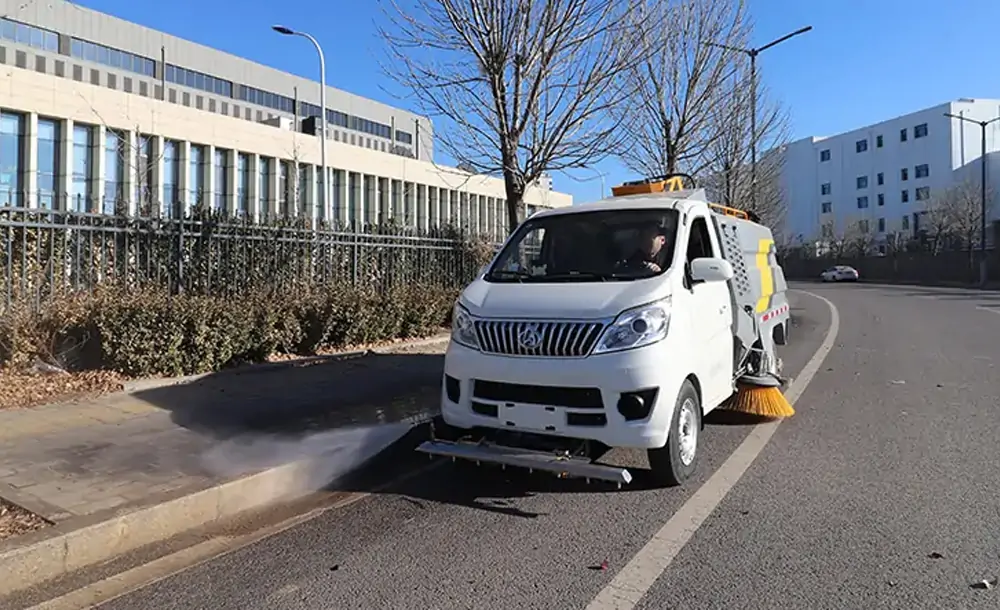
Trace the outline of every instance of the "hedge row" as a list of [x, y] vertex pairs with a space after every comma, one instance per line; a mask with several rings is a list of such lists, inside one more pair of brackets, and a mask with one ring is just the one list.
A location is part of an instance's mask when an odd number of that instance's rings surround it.
[[95, 293], [52, 298], [40, 306], [9, 309], [0, 316], [0, 366], [21, 367], [38, 359], [70, 370], [111, 369], [130, 376], [181, 375], [209, 372], [240, 364], [262, 361], [275, 352], [309, 356], [321, 351], [391, 339], [427, 336], [449, 323], [456, 292], [418, 285], [395, 288], [383, 293], [340, 285], [292, 292], [278, 290], [239, 297], [197, 296], [174, 296], [159, 290], [125, 291], [104, 288]]

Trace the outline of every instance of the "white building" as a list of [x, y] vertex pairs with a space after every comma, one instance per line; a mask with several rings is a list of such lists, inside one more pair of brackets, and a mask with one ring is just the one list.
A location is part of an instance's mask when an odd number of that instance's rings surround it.
[[[353, 224], [395, 221], [424, 229], [445, 224], [461, 225], [475, 232], [498, 233], [506, 225], [504, 182], [433, 163], [433, 130], [429, 119], [330, 87], [327, 92], [328, 145], [326, 174], [331, 186], [330, 202], [324, 201], [320, 168], [319, 84], [268, 67], [61, 0], [25, 3], [20, 0], [0, 0], [0, 183], [0, 205], [108, 214], [124, 207], [131, 213], [151, 208], [169, 216], [181, 216], [198, 202], [220, 211], [253, 218], [297, 216]], [[525, 204], [537, 207], [571, 206], [571, 196], [535, 186], [525, 194]], [[306, 42], [287, 40], [305, 62], [317, 61]], [[281, 36], [263, 22], [259, 36]]]
[[[949, 187], [959, 180], [979, 180], [982, 130], [978, 125], [945, 116], [949, 113], [978, 121], [1000, 116], [1000, 100], [963, 98], [834, 136], [805, 138], [787, 144], [781, 182], [787, 199], [788, 214], [786, 228], [789, 236], [807, 241], [840, 234], [853, 224], [874, 233], [876, 240], [894, 232], [913, 236], [921, 227], [921, 217], [933, 194]], [[1000, 125], [1000, 121], [987, 126], [988, 178], [995, 194], [1000, 173], [999, 155], [989, 154], [1000, 150]], [[994, 204], [991, 214], [993, 220], [1000, 218], [1000, 211]]]

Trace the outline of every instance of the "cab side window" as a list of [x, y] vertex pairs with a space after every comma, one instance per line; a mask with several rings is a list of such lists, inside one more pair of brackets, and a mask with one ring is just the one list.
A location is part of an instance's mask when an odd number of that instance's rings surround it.
[[698, 258], [712, 258], [716, 256], [714, 252], [706, 220], [704, 217], [697, 217], [692, 221], [686, 253], [686, 262], [689, 263]]

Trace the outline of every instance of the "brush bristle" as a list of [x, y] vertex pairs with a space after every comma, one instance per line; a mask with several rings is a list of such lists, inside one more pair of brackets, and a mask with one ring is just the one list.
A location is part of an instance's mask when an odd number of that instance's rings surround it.
[[741, 386], [736, 394], [726, 407], [729, 410], [735, 411], [768, 418], [788, 418], [796, 413], [779, 388], [773, 387]]

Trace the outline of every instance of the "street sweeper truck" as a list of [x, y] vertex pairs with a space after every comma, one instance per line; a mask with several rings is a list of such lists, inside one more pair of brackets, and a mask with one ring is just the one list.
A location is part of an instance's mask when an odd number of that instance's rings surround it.
[[776, 258], [772, 232], [743, 211], [710, 203], [687, 175], [669, 175], [615, 186], [611, 199], [534, 213], [513, 232], [490, 262], [464, 290], [454, 306], [452, 336], [446, 353], [441, 390], [441, 417], [429, 440], [417, 447], [420, 452], [471, 462], [551, 472], [561, 477], [629, 483], [633, 475], [625, 468], [597, 461], [612, 448], [646, 449], [652, 476], [659, 484], [678, 485], [694, 475], [698, 462], [705, 415], [720, 407], [766, 417], [788, 417], [794, 412], [782, 393], [781, 363], [775, 348], [789, 338], [789, 311], [784, 274]]

